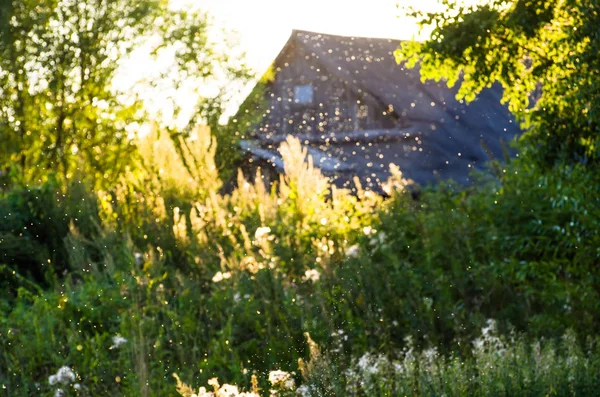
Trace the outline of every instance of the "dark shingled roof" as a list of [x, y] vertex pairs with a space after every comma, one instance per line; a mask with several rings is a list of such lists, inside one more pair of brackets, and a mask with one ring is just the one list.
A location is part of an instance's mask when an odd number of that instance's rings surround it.
[[323, 135], [323, 143], [311, 142], [312, 148], [322, 150], [326, 156], [339, 161], [340, 165], [338, 175], [344, 181], [357, 174], [364, 181], [374, 182], [387, 178], [390, 162], [399, 165], [404, 175], [422, 185], [439, 178], [451, 178], [464, 185], [470, 182], [469, 173], [474, 168], [480, 169], [490, 157], [503, 158], [502, 141], [508, 142], [522, 132], [506, 107], [501, 104], [502, 90], [498, 83], [484, 90], [470, 103], [455, 100], [457, 88], [448, 88], [445, 83], [421, 82], [418, 68], [411, 69], [395, 62], [394, 51], [399, 48], [400, 40], [339, 36], [303, 31], [294, 31], [285, 47], [293, 43], [302, 46], [318, 60], [333, 75], [348, 83], [350, 87], [366, 91], [379, 100], [384, 108], [392, 107], [397, 116], [409, 123], [406, 133], [401, 130], [390, 131], [389, 136], [377, 134], [380, 139], [375, 140], [369, 145], [361, 145], [360, 140], [337, 140]]

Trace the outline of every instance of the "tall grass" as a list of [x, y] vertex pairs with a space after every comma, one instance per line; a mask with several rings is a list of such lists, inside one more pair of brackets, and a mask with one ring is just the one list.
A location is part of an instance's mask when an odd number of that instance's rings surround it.
[[[585, 337], [600, 327], [599, 250], [600, 211], [599, 174], [580, 167], [557, 167], [550, 175], [520, 162], [506, 165], [500, 179], [467, 190], [441, 186], [424, 191], [415, 201], [397, 169], [387, 186], [388, 200], [359, 187], [356, 194], [334, 187], [314, 168], [298, 141], [290, 139], [281, 148], [287, 173], [272, 185], [266, 185], [260, 171], [249, 181], [240, 172], [235, 190], [223, 195], [214, 160], [215, 144], [208, 130], [199, 129], [189, 140], [174, 140], [156, 132], [139, 145], [141, 163], [108, 191], [93, 191], [75, 180], [69, 187], [50, 183], [40, 187], [13, 190], [0, 198], [0, 240], [3, 292], [0, 301], [0, 381], [11, 395], [53, 395], [59, 386], [66, 394], [149, 396], [175, 395], [174, 372], [185, 382], [215, 391], [207, 382], [213, 377], [248, 390], [269, 389], [268, 371], [292, 372], [296, 387], [320, 395], [372, 395], [371, 387], [382, 395], [493, 394], [536, 395], [537, 391], [586, 394], [596, 382], [597, 344], [585, 345]], [[478, 356], [473, 346], [488, 318], [494, 318], [507, 356]], [[560, 389], [542, 374], [532, 345], [539, 341], [544, 363], [558, 357], [548, 373], [562, 376]], [[379, 360], [383, 352], [387, 363], [371, 382], [359, 361]], [[388, 372], [410, 352], [417, 361], [402, 373]], [[74, 372], [62, 386], [48, 380], [65, 366]], [[574, 356], [583, 367], [572, 373], [567, 359]], [[577, 336], [562, 342], [555, 342], [571, 328]], [[431, 368], [425, 361], [434, 350], [437, 354]], [[314, 339], [314, 345], [306, 344], [305, 331]], [[322, 354], [315, 358], [316, 344]]]

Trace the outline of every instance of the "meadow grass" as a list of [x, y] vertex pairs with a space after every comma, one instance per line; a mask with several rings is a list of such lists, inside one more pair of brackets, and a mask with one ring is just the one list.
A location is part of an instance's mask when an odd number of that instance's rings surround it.
[[298, 141], [288, 140], [282, 148], [287, 173], [274, 185], [266, 185], [260, 171], [249, 181], [240, 172], [235, 190], [223, 195], [214, 158], [215, 144], [208, 131], [199, 130], [177, 150], [169, 138], [152, 136], [139, 144], [142, 162], [109, 191], [94, 191], [76, 180], [66, 187], [51, 181], [40, 187], [15, 188], [0, 197], [0, 258], [3, 290], [0, 302], [0, 381], [9, 395], [162, 396], [190, 393], [242, 393], [292, 395], [593, 395], [598, 387], [599, 351], [595, 330], [599, 329], [600, 175], [582, 167], [558, 167], [548, 172], [518, 161], [494, 168], [498, 178], [467, 189], [447, 183], [423, 190], [416, 200], [397, 169], [386, 186], [388, 199], [362, 189], [337, 189], [313, 166]]

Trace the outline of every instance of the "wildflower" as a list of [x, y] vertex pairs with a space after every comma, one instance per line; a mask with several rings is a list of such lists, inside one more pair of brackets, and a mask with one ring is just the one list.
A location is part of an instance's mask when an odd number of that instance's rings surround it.
[[501, 339], [495, 336], [497, 332], [496, 323], [494, 319], [488, 319], [486, 327], [482, 328], [482, 336], [474, 340], [473, 343], [476, 352], [482, 352], [486, 347], [500, 355], [501, 355], [505, 352], [504, 345]]
[[206, 388], [204, 387], [200, 387], [198, 394], [192, 394], [191, 397], [214, 397], [214, 393], [212, 392], [208, 392]]
[[216, 393], [217, 397], [238, 397], [239, 395], [239, 391], [237, 386], [228, 384], [224, 384], [224, 385], [220, 387]]
[[308, 269], [307, 271], [306, 269], [303, 279], [305, 281], [317, 282], [320, 278], [320, 274], [318, 270], [314, 269]]
[[433, 363], [438, 354], [437, 349], [436, 350], [435, 346], [424, 351], [423, 354], [427, 362], [431, 364], [432, 363]]
[[254, 257], [252, 256], [246, 256], [241, 260], [240, 264], [240, 268], [243, 270], [247, 270], [251, 273], [255, 274], [259, 270], [263, 268], [263, 264], [262, 263], [258, 263]]
[[219, 388], [219, 385], [218, 378], [214, 377], [214, 378], [209, 379], [207, 383], [211, 386], [216, 390], [220, 389]]
[[269, 382], [273, 385], [279, 384], [280, 383], [284, 381], [289, 377], [289, 373], [284, 371], [278, 370], [274, 371], [270, 371], [269, 376]]
[[224, 273], [220, 271], [213, 276], [212, 281], [216, 283], [217, 283], [225, 279], [227, 279], [231, 278], [231, 274], [230, 272], [226, 272]]
[[295, 387], [295, 383], [294, 379], [290, 377], [290, 378], [285, 381], [284, 384], [284, 388], [286, 389], [291, 390]]
[[[371, 368], [372, 361], [371, 356], [369, 353], [365, 353], [359, 360], [358, 362], [358, 366], [362, 373], [363, 372], [371, 372]], [[376, 372], [376, 370], [372, 372]]]
[[309, 397], [310, 395], [310, 391], [308, 386], [306, 385], [301, 385], [296, 391], [297, 395], [298, 395], [301, 397]]
[[490, 335], [496, 332], [496, 323], [494, 319], [488, 319], [487, 322], [487, 327], [484, 327], [482, 330], [482, 334], [485, 336]]
[[378, 245], [376, 244], [382, 245], [384, 244], [387, 236], [386, 235], [384, 232], [379, 232], [376, 238], [372, 238], [369, 242], [370, 245], [373, 246]]
[[138, 252], [135, 252], [134, 254], [134, 258], [135, 264], [139, 266], [143, 264], [144, 263], [144, 259], [142, 254]]
[[363, 229], [363, 233], [368, 236], [376, 232], [371, 226], [365, 226]]
[[358, 257], [359, 249], [358, 245], [356, 244], [351, 246], [346, 249], [346, 257], [351, 258], [356, 258]]
[[64, 391], [60, 388], [59, 388], [55, 391], [54, 396], [55, 397], [64, 397], [65, 395]]
[[117, 335], [112, 337], [113, 344], [110, 348], [110, 349], [114, 349], [119, 347], [127, 342], [127, 339], [119, 335]]
[[277, 370], [275, 371], [270, 371], [269, 376], [269, 381], [273, 386], [278, 387], [285, 389], [293, 389], [295, 385], [294, 379], [292, 378], [291, 374], [285, 371]]
[[51, 375], [49, 378], [49, 384], [54, 385], [58, 383], [68, 384], [76, 380], [76, 376], [72, 369], [67, 366], [62, 366], [55, 375]]
[[403, 365], [402, 364], [398, 362], [394, 362], [393, 364], [393, 368], [396, 373], [400, 374], [404, 373], [405, 370]]
[[271, 231], [270, 227], [259, 227], [255, 232], [255, 238], [256, 240], [260, 240], [267, 236], [268, 236]]

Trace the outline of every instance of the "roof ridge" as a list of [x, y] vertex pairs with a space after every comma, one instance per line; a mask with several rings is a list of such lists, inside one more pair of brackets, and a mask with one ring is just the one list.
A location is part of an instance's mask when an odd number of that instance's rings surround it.
[[335, 34], [329, 33], [312, 31], [308, 30], [300, 29], [292, 29], [292, 36], [295, 37], [298, 33], [305, 34], [317, 35], [328, 36], [334, 38], [360, 39], [377, 40], [383, 40], [399, 42], [403, 42], [408, 40], [389, 37], [372, 36], [352, 35]]

